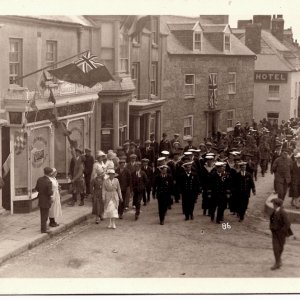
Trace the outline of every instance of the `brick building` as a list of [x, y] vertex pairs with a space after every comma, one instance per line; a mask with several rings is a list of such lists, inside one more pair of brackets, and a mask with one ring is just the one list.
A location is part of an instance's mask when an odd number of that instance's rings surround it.
[[[163, 110], [163, 130], [171, 135], [178, 131], [183, 136], [183, 140], [192, 136], [197, 146], [204, 138], [212, 135], [219, 131], [225, 131], [231, 129], [237, 120], [243, 123], [252, 119], [253, 107], [253, 79], [255, 54], [241, 43], [239, 39], [233, 34], [228, 22], [228, 16], [200, 16], [200, 18], [191, 18], [172, 16], [160, 16], [160, 27], [163, 38], [164, 51], [162, 57], [163, 69], [162, 74], [162, 98], [167, 100]], [[212, 100], [212, 93], [215, 93]]]
[[256, 53], [257, 58], [255, 62], [254, 85], [254, 91], [253, 114], [256, 121], [262, 120], [264, 118], [272, 122], [277, 124], [292, 117], [299, 117], [300, 99], [300, 62], [299, 64], [300, 54], [299, 47], [296, 40], [294, 41], [291, 28], [284, 30], [284, 20], [282, 15], [254, 15], [252, 20], [238, 20], [238, 29], [233, 29], [234, 34], [250, 49]]

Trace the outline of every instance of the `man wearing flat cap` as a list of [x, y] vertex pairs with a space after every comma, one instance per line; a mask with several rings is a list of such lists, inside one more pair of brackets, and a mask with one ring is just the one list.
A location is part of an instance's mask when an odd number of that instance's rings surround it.
[[39, 178], [38, 178], [35, 189], [38, 193], [38, 198], [39, 200], [38, 204], [40, 209], [41, 223], [41, 233], [50, 233], [49, 229], [47, 229], [47, 222], [49, 215], [49, 211], [53, 201], [52, 195], [53, 195], [52, 183], [50, 179], [50, 175], [52, 172], [52, 168], [48, 167], [44, 167], [44, 176]]
[[169, 140], [167, 138], [167, 134], [165, 133], [162, 134], [162, 139], [159, 146], [159, 153], [160, 153], [165, 150], [171, 152], [171, 144]]
[[160, 224], [164, 225], [165, 216], [171, 200], [171, 197], [173, 185], [173, 181], [172, 177], [168, 172], [168, 166], [166, 165], [162, 165], [158, 167], [160, 172], [160, 173], [155, 176], [154, 181], [152, 195], [154, 200], [156, 197], [158, 201], [158, 205]]
[[141, 153], [142, 159], [146, 159], [145, 158], [149, 160], [149, 165], [152, 166], [154, 165], [155, 155], [154, 149], [151, 146], [151, 142], [150, 140], [146, 140], [144, 144], [145, 144], [143, 148], [141, 148]]
[[273, 204], [274, 210], [270, 217], [270, 229], [272, 233], [272, 242], [273, 250], [275, 258], [275, 264], [270, 268], [273, 270], [279, 269], [282, 265], [281, 256], [283, 252], [286, 239], [287, 236], [293, 235], [290, 226], [291, 225], [287, 214], [283, 207], [283, 202], [280, 198], [276, 198], [271, 201]]
[[144, 206], [146, 206], [149, 201], [150, 203], [150, 199], [151, 189], [153, 185], [153, 178], [154, 174], [152, 166], [151, 167], [149, 159], [145, 158], [143, 159], [142, 160], [142, 171], [144, 171], [147, 176], [147, 182], [146, 187], [144, 191], [143, 198]]

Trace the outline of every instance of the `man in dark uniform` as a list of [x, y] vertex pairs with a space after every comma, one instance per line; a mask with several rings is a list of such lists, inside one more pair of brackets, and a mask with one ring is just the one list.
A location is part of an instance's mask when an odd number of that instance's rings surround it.
[[145, 158], [143, 159], [142, 160], [142, 171], [144, 171], [147, 176], [147, 182], [146, 187], [144, 192], [143, 197], [144, 206], [146, 206], [147, 202], [150, 202], [150, 196], [151, 190], [153, 183], [153, 174], [154, 174], [152, 166], [149, 165], [150, 162], [149, 159]]
[[272, 233], [272, 243], [275, 259], [275, 264], [270, 269], [273, 270], [279, 269], [282, 265], [281, 256], [283, 252], [285, 243], [287, 237], [293, 234], [290, 228], [290, 222], [286, 213], [282, 206], [283, 201], [277, 198], [272, 200], [274, 210], [270, 217], [270, 229]]
[[86, 188], [86, 196], [89, 195], [90, 195], [90, 187], [91, 175], [93, 170], [94, 158], [91, 154], [91, 149], [87, 148], [85, 149], [84, 164], [84, 176]]
[[224, 210], [226, 209], [228, 200], [231, 195], [231, 179], [229, 174], [225, 170], [225, 162], [216, 162], [215, 164], [216, 168], [216, 172], [213, 173], [211, 177], [211, 186], [212, 194], [210, 206], [210, 214], [211, 220], [213, 223], [215, 216], [215, 212], [217, 208], [217, 214], [216, 221], [219, 225], [224, 219]]
[[169, 140], [167, 138], [167, 134], [165, 133], [163, 133], [161, 143], [160, 141], [159, 149], [159, 153], [160, 153], [165, 150], [169, 152], [171, 152], [171, 144]]
[[255, 185], [252, 177], [251, 174], [246, 171], [247, 163], [248, 162], [241, 162], [239, 163], [241, 170], [239, 173], [237, 173], [235, 178], [234, 185], [236, 189], [238, 205], [239, 221], [240, 222], [244, 221], [244, 217], [246, 210], [247, 210], [250, 196], [252, 190], [254, 196], [256, 194]]
[[35, 189], [38, 193], [39, 204], [41, 220], [41, 233], [50, 233], [50, 232], [47, 228], [47, 222], [49, 215], [49, 210], [53, 202], [52, 195], [53, 195], [52, 184], [51, 179], [50, 181], [49, 177], [53, 170], [49, 167], [45, 167], [44, 170], [44, 176], [39, 178], [38, 178]]
[[170, 201], [172, 190], [173, 184], [173, 180], [171, 175], [167, 172], [168, 167], [167, 165], [163, 165], [158, 167], [161, 172], [161, 173], [156, 176], [154, 180], [152, 196], [153, 196], [153, 199], [157, 198], [158, 202], [159, 216], [161, 225], [164, 225], [164, 221], [165, 217]]
[[142, 148], [141, 149], [142, 159], [146, 158], [147, 159], [149, 160], [149, 164], [150, 166], [154, 166], [155, 154], [153, 147], [151, 147], [151, 142], [150, 140], [146, 140], [145, 142], [145, 146]]
[[150, 136], [150, 143], [151, 141], [150, 146], [152, 147], [154, 151], [154, 164], [156, 168], [156, 166], [157, 160], [159, 156], [159, 145], [157, 141], [155, 140], [155, 136], [156, 135], [152, 134]]
[[184, 163], [183, 166], [185, 170], [185, 172], [180, 176], [179, 181], [180, 190], [182, 195], [182, 204], [183, 212], [185, 216], [185, 220], [189, 220], [189, 219], [193, 220], [194, 218], [193, 211], [194, 213], [194, 206], [200, 191], [200, 183], [199, 178], [196, 173], [191, 172], [192, 162], [190, 161], [191, 162]]
[[140, 213], [141, 200], [142, 200], [144, 192], [146, 188], [148, 179], [147, 180], [147, 176], [145, 172], [141, 170], [141, 162], [136, 162], [135, 165], [135, 171], [133, 171], [131, 175], [132, 181], [133, 202], [134, 207], [135, 205], [136, 211], [135, 216], [135, 220], [138, 220]]
[[125, 201], [127, 197], [127, 192], [129, 188], [130, 190], [131, 180], [131, 174], [129, 170], [125, 166], [126, 160], [125, 158], [121, 158], [119, 161], [119, 166], [116, 170], [116, 174], [118, 174], [118, 178], [120, 185], [122, 196], [123, 201], [119, 203], [118, 210], [119, 218], [122, 219], [125, 208]]

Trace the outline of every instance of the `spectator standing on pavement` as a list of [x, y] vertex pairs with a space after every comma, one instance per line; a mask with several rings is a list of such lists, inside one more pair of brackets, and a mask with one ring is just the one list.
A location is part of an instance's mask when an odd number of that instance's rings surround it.
[[86, 188], [86, 196], [90, 195], [90, 184], [92, 172], [93, 170], [94, 158], [91, 154], [91, 149], [87, 148], [85, 149], [84, 164], [84, 177]]
[[153, 189], [152, 193], [153, 199], [157, 198], [158, 202], [158, 209], [159, 213], [160, 225], [164, 225], [165, 216], [169, 205], [172, 192], [173, 184], [173, 180], [171, 175], [167, 173], [168, 167], [167, 165], [163, 165], [158, 167], [159, 171], [160, 169], [160, 174], [156, 175], [154, 179]]
[[35, 189], [38, 193], [38, 197], [39, 201], [38, 204], [40, 209], [41, 223], [41, 233], [48, 233], [50, 232], [48, 228], [47, 227], [47, 222], [49, 215], [49, 210], [52, 204], [53, 200], [52, 196], [53, 194], [52, 183], [50, 179], [50, 174], [52, 173], [52, 169], [49, 167], [45, 167], [44, 170], [44, 176], [39, 178], [38, 178]]
[[171, 152], [171, 144], [169, 140], [167, 139], [167, 135], [168, 134], [164, 133], [162, 135], [162, 140], [160, 141], [159, 148], [159, 152], [157, 153], [160, 153], [165, 150], [166, 151]]
[[272, 242], [273, 250], [275, 258], [275, 264], [270, 269], [273, 270], [279, 269], [282, 265], [281, 256], [283, 252], [285, 243], [287, 237], [293, 234], [290, 228], [290, 222], [287, 214], [282, 206], [283, 202], [281, 199], [277, 198], [272, 200], [274, 210], [270, 217], [270, 229], [272, 233]]
[[144, 206], [146, 206], [150, 201], [150, 197], [151, 191], [153, 184], [153, 177], [154, 171], [153, 173], [153, 168], [150, 164], [150, 163], [149, 159], [145, 158], [143, 159], [142, 160], [142, 168], [140, 168], [144, 171], [147, 176], [147, 182], [146, 187], [144, 191], [143, 198]]
[[74, 206], [76, 201], [77, 201], [77, 195], [80, 194], [81, 200], [79, 204], [79, 206], [83, 206], [84, 204], [84, 195], [85, 197], [84, 190], [84, 180], [83, 176], [84, 168], [84, 163], [82, 157], [82, 151], [76, 147], [75, 152], [75, 156], [74, 158], [75, 162], [72, 177], [71, 175], [72, 180], [71, 181], [73, 186], [72, 189], [72, 200], [69, 204], [70, 206]]
[[48, 226], [53, 227], [59, 226], [59, 224], [62, 220], [62, 210], [61, 206], [60, 189], [57, 179], [56, 180], [57, 170], [53, 168], [49, 178], [51, 180], [52, 184], [53, 198], [53, 202], [49, 211], [49, 218], [50, 222]]
[[109, 223], [108, 228], [111, 228], [116, 229], [115, 219], [119, 218], [118, 217], [118, 210], [119, 202], [123, 201], [121, 190], [119, 182], [117, 178], [115, 178], [115, 170], [113, 169], [109, 169], [108, 168], [107, 173], [109, 177], [108, 178], [104, 180], [102, 192], [102, 196], [104, 204], [104, 212], [103, 217], [105, 218], [109, 218]]
[[288, 156], [288, 150], [284, 147], [281, 152], [281, 156], [276, 159], [273, 164], [271, 172], [275, 174], [274, 185], [279, 198], [284, 201], [284, 199], [286, 195], [289, 184], [290, 185], [291, 181], [292, 161]]
[[103, 216], [104, 208], [102, 196], [102, 190], [105, 172], [102, 170], [97, 170], [96, 173], [96, 177], [91, 180], [91, 186], [90, 188], [92, 196], [92, 205], [93, 203], [92, 210], [92, 214], [96, 216], [95, 224], [99, 224], [99, 220], [103, 220]]
[[300, 152], [299, 152], [294, 156], [295, 160], [293, 163], [292, 169], [291, 172], [291, 178], [290, 195], [288, 196], [292, 197], [292, 204], [291, 202], [292, 207], [294, 207], [298, 209], [300, 208], [299, 204], [300, 192]]

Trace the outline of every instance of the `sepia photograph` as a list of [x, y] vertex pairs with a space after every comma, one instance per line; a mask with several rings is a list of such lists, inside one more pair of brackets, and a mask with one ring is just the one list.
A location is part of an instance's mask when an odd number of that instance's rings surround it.
[[0, 4], [0, 190], [0, 295], [53, 294], [59, 295], [88, 294], [132, 295], [139, 294], [300, 294], [300, 4], [296, 1], [258, 1], [217, 0], [105, 1], [85, 0], [40, 2], [11, 0]]

